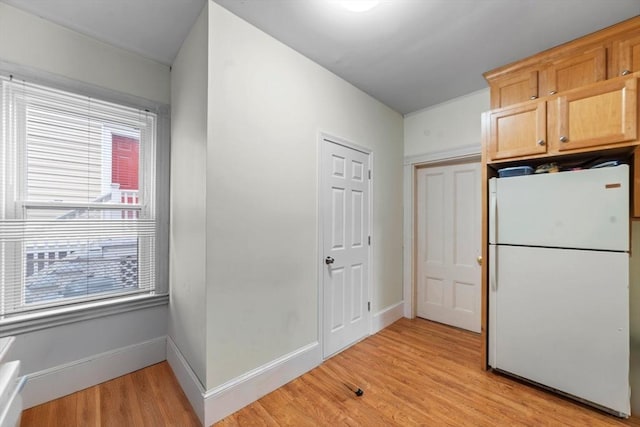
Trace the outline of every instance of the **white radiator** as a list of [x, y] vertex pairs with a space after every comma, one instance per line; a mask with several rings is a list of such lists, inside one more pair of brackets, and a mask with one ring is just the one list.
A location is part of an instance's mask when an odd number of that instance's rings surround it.
[[20, 393], [26, 381], [26, 376], [19, 377], [20, 365], [20, 361], [15, 361], [3, 362], [10, 347], [14, 341], [14, 337], [0, 338], [0, 427], [16, 427], [20, 425], [20, 421], [22, 409], [22, 399]]

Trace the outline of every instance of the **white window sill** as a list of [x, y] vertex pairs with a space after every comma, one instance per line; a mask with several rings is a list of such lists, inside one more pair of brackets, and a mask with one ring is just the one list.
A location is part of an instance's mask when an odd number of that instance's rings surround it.
[[32, 313], [20, 314], [0, 320], [0, 336], [15, 335], [45, 329], [76, 322], [108, 316], [116, 314], [168, 304], [170, 297], [166, 294], [161, 295], [139, 295], [103, 301], [91, 302], [70, 306], [56, 307], [48, 310]]

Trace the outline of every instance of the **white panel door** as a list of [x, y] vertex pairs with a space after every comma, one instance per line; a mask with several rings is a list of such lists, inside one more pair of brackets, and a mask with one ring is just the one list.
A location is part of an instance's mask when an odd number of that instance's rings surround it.
[[369, 331], [368, 291], [369, 272], [369, 155], [324, 139], [322, 172], [323, 246], [323, 353], [326, 358], [365, 337]]
[[481, 321], [481, 313], [480, 268], [476, 260], [480, 252], [480, 165], [476, 163], [463, 164], [423, 168], [418, 170], [416, 190], [417, 224], [417, 316], [480, 333]]

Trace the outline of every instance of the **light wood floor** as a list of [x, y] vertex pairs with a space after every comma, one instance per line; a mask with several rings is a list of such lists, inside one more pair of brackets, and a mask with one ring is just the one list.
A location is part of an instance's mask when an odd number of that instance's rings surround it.
[[118, 427], [157, 426], [178, 426], [183, 427], [200, 426], [199, 422], [167, 362], [163, 362], [146, 368], [70, 395], [26, 410], [22, 415], [21, 426], [46, 427], [71, 427], [108, 426]]
[[[448, 426], [640, 426], [640, 417], [622, 420], [502, 376], [479, 370], [479, 340], [477, 335], [427, 321], [402, 319], [378, 334], [335, 356], [317, 368], [218, 423], [220, 427], [235, 426]], [[22, 426], [156, 426], [169, 425], [186, 427], [198, 424], [169, 367], [165, 362], [24, 412]], [[357, 397], [344, 383], [351, 383], [364, 390], [363, 397]]]

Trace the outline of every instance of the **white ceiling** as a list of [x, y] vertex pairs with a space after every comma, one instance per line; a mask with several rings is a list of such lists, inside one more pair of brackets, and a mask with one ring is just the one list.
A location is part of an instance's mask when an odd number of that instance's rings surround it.
[[182, 43], [203, 7], [205, 0], [0, 0], [2, 2], [115, 46], [129, 50], [164, 64], [171, 65]]
[[[409, 113], [485, 87], [483, 72], [640, 14], [640, 0], [382, 0], [379, 6], [368, 12], [357, 14], [337, 7], [334, 0], [214, 0], [234, 13], [338, 75], [401, 113]], [[111, 44], [125, 48], [166, 64], [170, 64], [206, 0], [0, 0]]]

